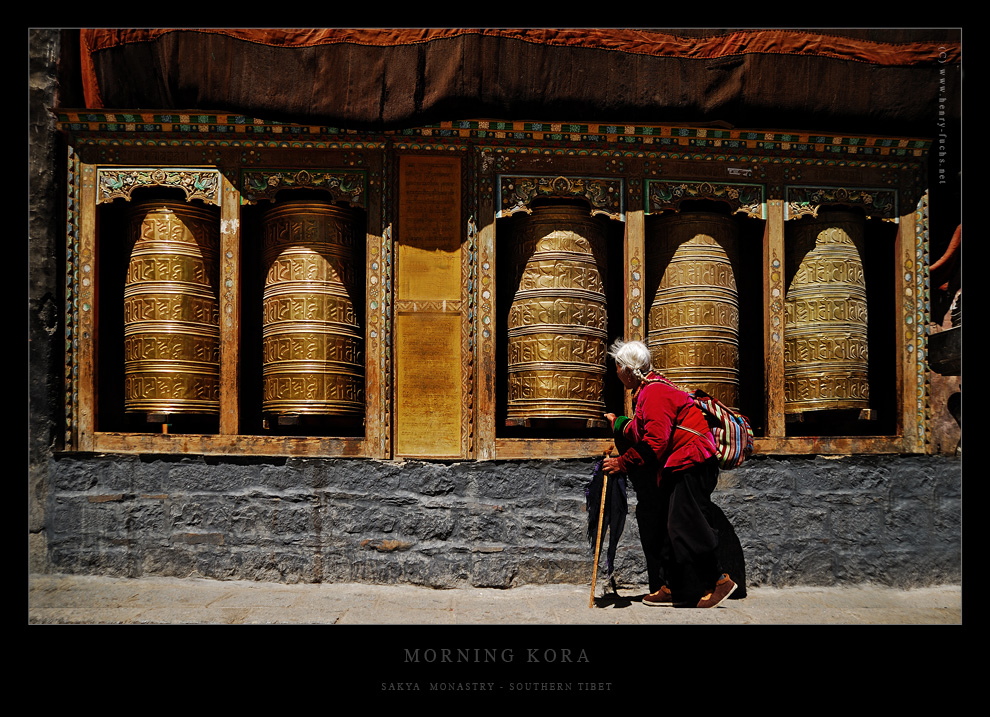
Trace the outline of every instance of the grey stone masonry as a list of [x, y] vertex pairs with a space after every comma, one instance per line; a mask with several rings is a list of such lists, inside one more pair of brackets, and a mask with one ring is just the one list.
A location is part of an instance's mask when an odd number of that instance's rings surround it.
[[[186, 576], [293, 583], [396, 583], [436, 587], [510, 587], [525, 584], [590, 583], [594, 555], [586, 537], [585, 486], [590, 478], [592, 460], [459, 462], [387, 462], [358, 459], [257, 459], [63, 454], [51, 459], [46, 513], [49, 566], [57, 572], [114, 576]], [[847, 457], [753, 458], [737, 470], [722, 472], [714, 500], [730, 523], [745, 558], [745, 581], [751, 586], [831, 585], [870, 582], [901, 587], [956, 583], [961, 581], [961, 468], [959, 459], [935, 456], [853, 456]], [[635, 520], [635, 493], [629, 488], [630, 513], [617, 556], [618, 580], [645, 584], [645, 570]]]

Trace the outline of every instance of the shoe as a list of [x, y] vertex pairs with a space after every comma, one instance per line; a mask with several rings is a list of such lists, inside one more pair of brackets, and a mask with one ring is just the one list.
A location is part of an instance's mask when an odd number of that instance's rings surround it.
[[672, 594], [666, 586], [661, 586], [661, 588], [654, 592], [647, 595], [642, 598], [642, 604], [649, 606], [673, 606], [673, 599]]
[[697, 605], [698, 608], [711, 608], [715, 607], [725, 600], [736, 590], [737, 586], [729, 577], [727, 574], [723, 574], [716, 583], [715, 588], [700, 599]]

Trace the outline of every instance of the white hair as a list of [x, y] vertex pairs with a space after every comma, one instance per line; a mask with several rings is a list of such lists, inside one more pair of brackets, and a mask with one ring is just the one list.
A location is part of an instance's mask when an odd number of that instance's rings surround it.
[[637, 341], [626, 342], [621, 339], [616, 339], [609, 351], [609, 355], [613, 357], [618, 365], [628, 368], [636, 378], [642, 381], [651, 370], [652, 357], [648, 348], [644, 343]]

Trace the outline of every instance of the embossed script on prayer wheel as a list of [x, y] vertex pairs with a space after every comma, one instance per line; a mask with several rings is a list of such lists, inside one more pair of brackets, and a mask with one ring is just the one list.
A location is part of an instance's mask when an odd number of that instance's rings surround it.
[[219, 414], [219, 307], [217, 285], [217, 258], [219, 242], [219, 217], [216, 211], [179, 202], [158, 202], [138, 203], [129, 214], [127, 224], [131, 252], [124, 286], [124, 402], [126, 411], [171, 414]]
[[263, 292], [263, 412], [284, 416], [313, 416], [358, 417], [364, 413], [363, 335], [354, 297], [363, 268], [356, 256], [362, 235], [353, 211], [315, 200], [282, 202], [266, 212], [262, 220], [263, 258], [267, 272]]
[[514, 292], [508, 318], [508, 372], [507, 425], [531, 425], [534, 420], [579, 420], [595, 426], [605, 413], [603, 396], [607, 332], [606, 296], [604, 282], [605, 235], [601, 227], [591, 216], [587, 208], [579, 205], [550, 205], [534, 206], [532, 214], [522, 219], [520, 227], [511, 240], [514, 272]]
[[648, 225], [647, 248], [648, 283], [657, 288], [649, 314], [647, 343], [651, 353], [654, 367], [673, 382], [687, 389], [700, 388], [729, 406], [737, 408], [739, 404], [739, 300], [736, 279], [738, 262], [737, 227], [731, 217], [713, 213], [693, 212], [658, 217]]
[[826, 409], [864, 409], [869, 407], [867, 297], [862, 257], [864, 248], [865, 221], [860, 214], [842, 211], [821, 211], [817, 219], [796, 221], [789, 227], [786, 267], [784, 375], [785, 413], [794, 413]]

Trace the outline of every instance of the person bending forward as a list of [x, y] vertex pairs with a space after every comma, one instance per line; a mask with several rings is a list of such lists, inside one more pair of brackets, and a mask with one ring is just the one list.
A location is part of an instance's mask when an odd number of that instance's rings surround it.
[[637, 495], [636, 516], [647, 565], [650, 594], [643, 598], [643, 604], [714, 607], [724, 600], [737, 588], [729, 576], [723, 573], [716, 556], [717, 534], [711, 527], [708, 517], [714, 507], [710, 498], [719, 478], [715, 443], [705, 416], [689, 395], [652, 370], [650, 351], [644, 343], [616, 340], [609, 352], [615, 361], [618, 377], [626, 388], [634, 391], [635, 409], [633, 419], [606, 414], [620, 444], [630, 446], [619, 455], [606, 458], [603, 466], [607, 473], [625, 474], [630, 477]]

